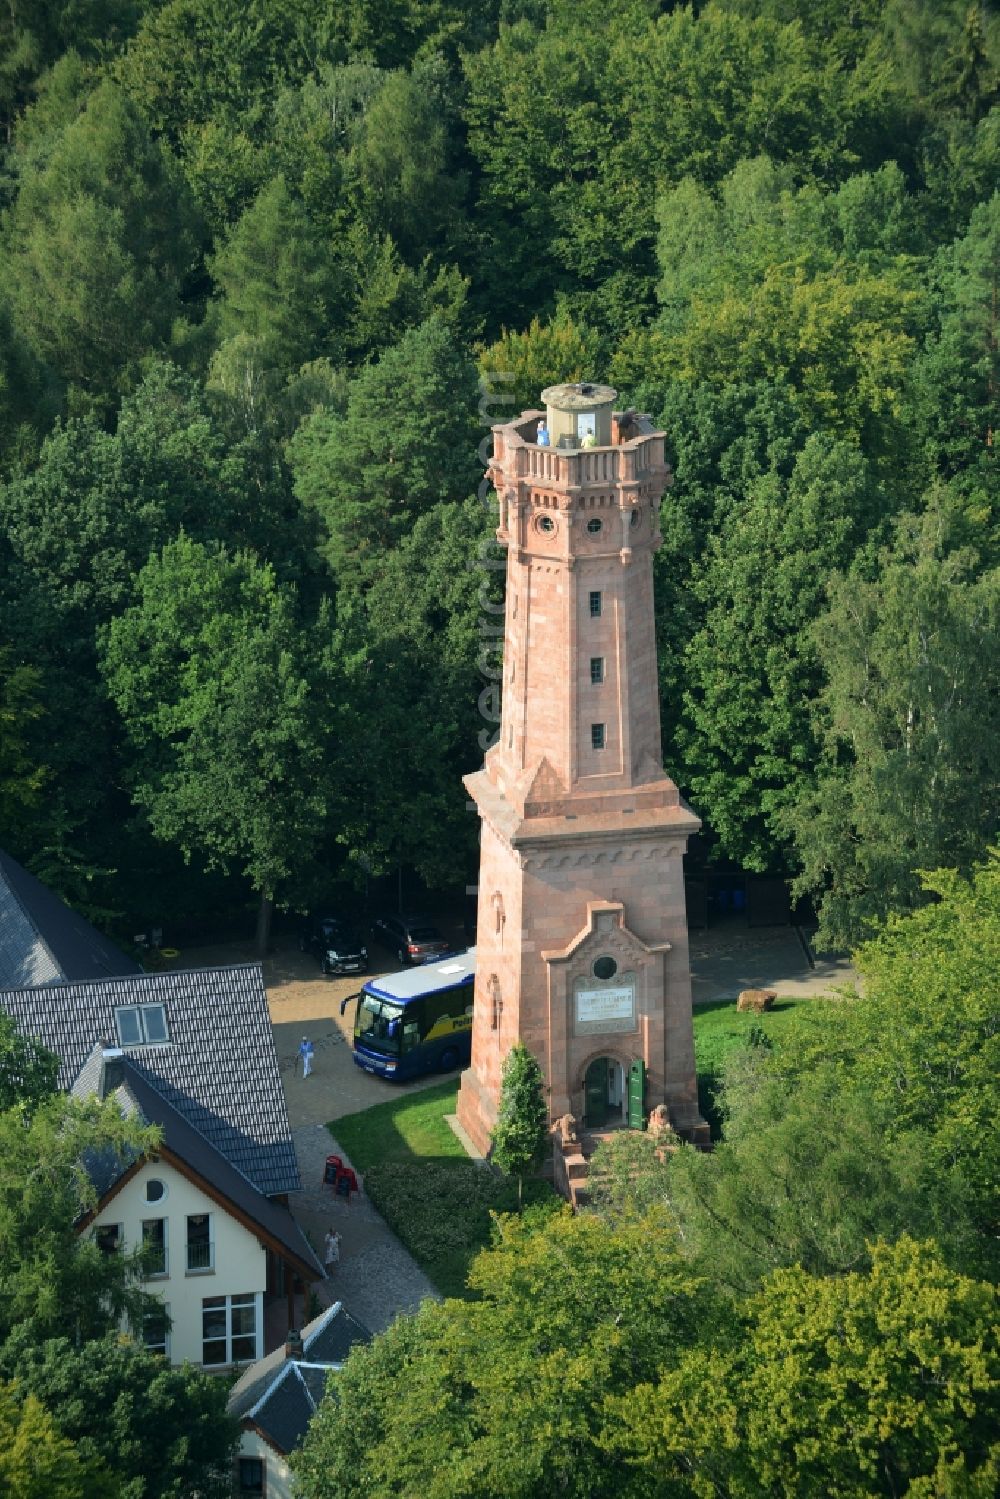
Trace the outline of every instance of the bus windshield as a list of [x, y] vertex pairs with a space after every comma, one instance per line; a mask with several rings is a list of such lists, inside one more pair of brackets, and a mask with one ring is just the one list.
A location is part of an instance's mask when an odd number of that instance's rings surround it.
[[355, 1038], [378, 1051], [393, 1055], [400, 1055], [403, 1028], [401, 1022], [402, 1006], [376, 997], [362, 991], [357, 1009], [355, 1023]]

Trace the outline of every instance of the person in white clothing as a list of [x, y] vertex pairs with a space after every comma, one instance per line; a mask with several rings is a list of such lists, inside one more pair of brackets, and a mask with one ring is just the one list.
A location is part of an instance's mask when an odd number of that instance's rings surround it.
[[332, 1226], [325, 1237], [324, 1263], [328, 1273], [332, 1273], [334, 1267], [339, 1263], [340, 1255], [340, 1244], [341, 1236]]
[[304, 1079], [311, 1074], [314, 1050], [312, 1042], [304, 1036], [298, 1050], [298, 1054], [302, 1062], [302, 1075]]

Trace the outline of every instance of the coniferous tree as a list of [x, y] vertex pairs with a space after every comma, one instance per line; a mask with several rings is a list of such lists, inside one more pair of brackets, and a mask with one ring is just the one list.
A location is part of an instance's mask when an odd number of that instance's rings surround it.
[[535, 1056], [519, 1041], [510, 1049], [503, 1061], [497, 1121], [493, 1131], [491, 1157], [505, 1175], [517, 1175], [519, 1207], [522, 1201], [524, 1175], [540, 1164], [547, 1137], [548, 1109], [544, 1095], [542, 1073]]

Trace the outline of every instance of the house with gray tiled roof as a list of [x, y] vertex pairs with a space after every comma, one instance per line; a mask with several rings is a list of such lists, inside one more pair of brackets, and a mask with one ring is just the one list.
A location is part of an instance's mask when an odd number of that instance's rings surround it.
[[152, 1317], [143, 1331], [145, 1342], [178, 1363], [188, 1361], [215, 1369], [260, 1359], [265, 1350], [265, 1307], [298, 1279], [307, 1284], [326, 1275], [284, 1201], [266, 1196], [162, 1094], [121, 1050], [98, 1043], [72, 1088], [75, 1096], [113, 1097], [123, 1113], [159, 1128], [160, 1144], [150, 1156], [113, 1157], [106, 1153], [85, 1162], [99, 1199], [80, 1227], [109, 1252], [145, 1247], [152, 1261], [145, 1288], [161, 1300], [167, 1315]]
[[[84, 922], [75, 949], [67, 936], [72, 913], [20, 870], [3, 885], [10, 903], [0, 911], [6, 949], [0, 969], [0, 1005], [24, 1035], [34, 1037], [60, 1058], [59, 1086], [80, 1096], [115, 1096], [123, 1109], [160, 1128], [162, 1145], [152, 1158], [88, 1161], [99, 1202], [80, 1229], [93, 1234], [107, 1252], [144, 1245], [154, 1266], [146, 1287], [162, 1301], [165, 1313], [143, 1330], [146, 1343], [171, 1357], [219, 1369], [257, 1360], [265, 1353], [265, 1314], [272, 1305], [292, 1322], [295, 1292], [326, 1275], [288, 1210], [287, 1195], [301, 1187], [259, 963], [146, 974], [121, 954], [120, 971], [112, 971], [115, 950]], [[65, 968], [85, 969], [90, 960], [101, 972], [68, 978]]]
[[0, 1007], [13, 1017], [22, 1033], [36, 1037], [60, 1058], [59, 1087], [71, 1089], [100, 1040], [121, 1049], [144, 1079], [263, 1193], [270, 1196], [296, 1190], [301, 1186], [279, 1072], [260, 964], [248, 964], [174, 972], [140, 973], [80, 982], [0, 990]]
[[324, 1394], [329, 1373], [342, 1367], [353, 1345], [370, 1341], [371, 1333], [336, 1302], [302, 1330], [301, 1337], [291, 1332], [285, 1345], [243, 1373], [230, 1393], [228, 1411], [241, 1420], [242, 1434], [237, 1466], [237, 1495], [265, 1494], [270, 1499], [284, 1499], [295, 1491], [286, 1459], [304, 1438], [310, 1422]]

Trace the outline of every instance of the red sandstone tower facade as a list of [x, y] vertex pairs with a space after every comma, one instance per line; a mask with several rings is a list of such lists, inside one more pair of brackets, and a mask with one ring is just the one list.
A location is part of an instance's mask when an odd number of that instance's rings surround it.
[[543, 391], [550, 446], [538, 445], [540, 411], [494, 427], [494, 455], [488, 471], [499, 497], [498, 539], [508, 546], [501, 733], [480, 771], [465, 780], [482, 820], [475, 1000], [471, 1067], [462, 1075], [458, 1119], [484, 1151], [495, 1122], [503, 1057], [519, 1039], [537, 1056], [548, 1088], [551, 1119], [570, 1111], [588, 1127], [630, 1122], [665, 1102], [675, 1129], [691, 1138], [705, 1135], [697, 1107], [682, 857], [688, 837], [700, 824], [662, 769], [651, 556], [660, 543], [658, 504], [670, 478], [664, 459], [664, 435], [643, 418], [614, 413], [615, 390], [597, 385], [566, 385]]

